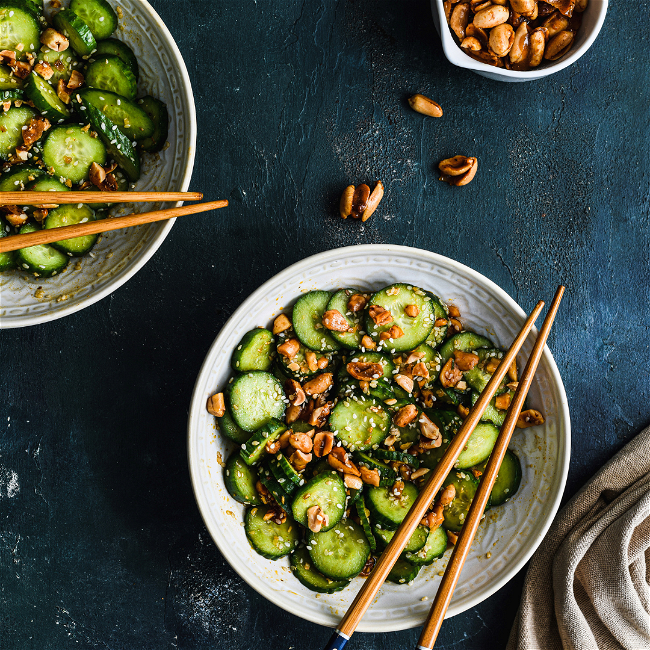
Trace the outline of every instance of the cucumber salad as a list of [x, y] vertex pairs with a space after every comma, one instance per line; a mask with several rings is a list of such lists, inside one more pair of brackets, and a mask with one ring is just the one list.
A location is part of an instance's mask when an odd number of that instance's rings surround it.
[[[123, 42], [111, 37], [118, 26], [118, 16], [107, 0], [72, 0], [68, 8], [62, 8], [47, 22], [42, 0], [0, 0], [0, 161], [2, 168], [0, 191], [127, 191], [140, 177], [140, 153], [156, 153], [163, 149], [168, 135], [168, 113], [164, 103], [151, 96], [138, 98], [139, 65], [134, 52]], [[110, 205], [105, 203], [64, 205], [50, 204], [32, 207], [20, 206], [20, 197], [17, 193], [16, 204], [0, 206], [0, 237], [106, 218]], [[94, 247], [99, 235], [90, 235], [0, 254], [0, 271], [15, 269], [41, 277], [50, 277], [62, 272], [72, 257], [82, 257]]]
[[[371, 294], [350, 287], [333, 292], [318, 290], [301, 295], [290, 314], [279, 314], [271, 329], [257, 328], [247, 333], [232, 354], [232, 376], [224, 390], [210, 397], [207, 405], [223, 435], [238, 445], [225, 462], [225, 484], [232, 497], [246, 506], [244, 530], [252, 547], [265, 558], [276, 559], [289, 555], [292, 573], [307, 589], [328, 594], [344, 589], [356, 575], [369, 575], [376, 559], [391, 538], [504, 355], [489, 338], [464, 329], [457, 308], [444, 304], [434, 293], [399, 282]], [[387, 579], [399, 584], [413, 581], [421, 569], [443, 555], [462, 527], [517, 384], [517, 365], [510, 368], [490, 405]], [[502, 463], [488, 508], [505, 504], [517, 491], [521, 478], [521, 461], [510, 449]], [[525, 427], [543, 423], [542, 413], [530, 408], [519, 417], [518, 426]]]

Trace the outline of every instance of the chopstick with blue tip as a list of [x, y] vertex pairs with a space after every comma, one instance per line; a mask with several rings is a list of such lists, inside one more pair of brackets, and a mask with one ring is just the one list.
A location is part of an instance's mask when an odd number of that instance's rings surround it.
[[54, 228], [40, 230], [26, 234], [11, 235], [0, 238], [0, 252], [9, 252], [32, 246], [47, 244], [67, 239], [106, 232], [150, 223], [227, 207], [228, 200], [217, 201], [172, 208], [163, 210], [103, 219]]
[[533, 379], [561, 301], [565, 287], [559, 286], [542, 326], [516, 390], [512, 401], [483, 475], [478, 489], [474, 497], [448, 564], [417, 645], [418, 650], [432, 650], [436, 640], [460, 575], [485, 509], [501, 465]]
[[540, 301], [528, 317], [513, 343], [477, 400], [430, 477], [419, 494], [408, 513], [377, 562], [373, 570], [362, 586], [326, 647], [326, 650], [341, 650], [353, 634], [361, 620], [417, 526], [420, 522], [466, 444], [484, 412], [527, 337], [534, 323], [544, 306], [544, 302]]

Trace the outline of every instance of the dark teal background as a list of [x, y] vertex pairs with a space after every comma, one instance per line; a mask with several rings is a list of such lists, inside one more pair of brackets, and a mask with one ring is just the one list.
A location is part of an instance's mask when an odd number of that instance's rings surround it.
[[[186, 459], [186, 419], [193, 384], [209, 346], [228, 316], [258, 285], [293, 262], [323, 250], [356, 243], [394, 243], [425, 248], [465, 263], [500, 285], [528, 311], [539, 298], [550, 300], [560, 281], [568, 290], [549, 342], [564, 379], [572, 414], [573, 450], [566, 499], [650, 419], [649, 329], [650, 221], [648, 42], [650, 19], [636, 2], [612, 2], [601, 37], [577, 64], [542, 81], [526, 84], [497, 83], [451, 66], [444, 57], [432, 23], [428, 0], [216, 0], [153, 0], [185, 58], [196, 97], [199, 139], [192, 189], [204, 192], [206, 199], [230, 198], [229, 209], [179, 220], [154, 258], [127, 284], [109, 298], [73, 316], [46, 325], [0, 333], [0, 466], [5, 472], [0, 495], [0, 650], [18, 650], [319, 649], [330, 632], [286, 613], [257, 595], [225, 563], [205, 530], [192, 495]], [[503, 648], [519, 602], [522, 574], [481, 605], [444, 623], [438, 647], [457, 650]], [[337, 217], [338, 198], [344, 186], [380, 178], [387, 192], [376, 214], [365, 224]], [[437, 181], [436, 162], [457, 152], [479, 157], [479, 172], [470, 186], [455, 189]], [[360, 650], [414, 648], [419, 630], [391, 634], [355, 636], [349, 647]], [[432, 97], [445, 108], [442, 120], [426, 118], [409, 110], [406, 98], [417, 91]], [[16, 473], [21, 491], [8, 498], [6, 470]]]

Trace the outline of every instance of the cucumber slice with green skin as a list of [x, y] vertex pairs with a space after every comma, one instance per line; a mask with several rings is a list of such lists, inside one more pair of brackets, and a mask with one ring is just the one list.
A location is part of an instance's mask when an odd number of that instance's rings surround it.
[[387, 577], [387, 580], [396, 584], [407, 584], [412, 582], [417, 576], [421, 570], [421, 566], [413, 564], [401, 557], [399, 557], [393, 566]]
[[23, 190], [32, 182], [45, 175], [44, 170], [28, 165], [22, 166], [14, 166], [0, 178], [0, 191], [4, 192], [13, 191], [19, 191]]
[[26, 189], [30, 191], [71, 191], [68, 187], [56, 179], [48, 176], [41, 176], [41, 177], [29, 183]]
[[419, 462], [418, 458], [410, 454], [403, 452], [391, 451], [382, 449], [378, 449], [373, 454], [378, 458], [384, 460], [402, 462], [407, 464], [417, 470], [419, 466]]
[[[69, 257], [50, 245], [38, 245], [18, 250], [16, 256], [17, 267], [21, 270], [24, 270], [35, 274], [39, 277], [52, 277], [62, 272], [68, 264]], [[19, 230], [20, 234], [25, 234], [38, 231], [39, 227], [31, 223], [27, 223]]]
[[405, 482], [403, 491], [400, 497], [395, 497], [391, 488], [377, 487], [371, 487], [367, 492], [366, 502], [372, 514], [373, 520], [382, 528], [390, 530], [396, 530], [410, 509], [418, 495], [418, 491], [414, 484], [409, 482]]
[[67, 125], [54, 128], [49, 133], [43, 149], [43, 162], [52, 175], [60, 179], [68, 179], [73, 183], [81, 183], [88, 180], [89, 171], [93, 161], [102, 166], [106, 165], [107, 155], [106, 148], [100, 139], [94, 138], [80, 126], [74, 125]]
[[350, 508], [360, 499], [363, 494], [363, 487], [357, 490], [355, 489], [349, 489], [349, 496], [348, 500], [347, 505]]
[[68, 39], [73, 50], [83, 58], [88, 58], [92, 52], [96, 49], [97, 43], [90, 29], [83, 19], [69, 9], [63, 9], [53, 17], [53, 23], [56, 29]]
[[135, 182], [140, 178], [140, 159], [129, 138], [103, 113], [82, 97], [80, 109], [92, 128], [97, 133], [106, 147], [107, 152], [124, 171], [130, 181]]
[[71, 112], [60, 99], [52, 86], [35, 72], [32, 72], [25, 81], [24, 87], [24, 91], [27, 97], [43, 115], [54, 123], [60, 123], [70, 118]]
[[297, 337], [305, 346], [315, 351], [330, 352], [340, 349], [341, 345], [322, 324], [322, 317], [326, 310], [331, 297], [330, 292], [317, 290], [303, 295], [297, 301], [293, 308], [292, 319], [293, 327]]
[[[492, 375], [477, 365], [470, 370], [463, 373], [463, 378], [468, 386], [480, 393], [483, 391], [492, 377]], [[497, 394], [500, 394], [506, 391], [505, 381], [509, 381], [506, 376], [497, 390]]]
[[452, 502], [443, 508], [444, 526], [449, 531], [460, 532], [479, 484], [470, 471], [461, 471], [455, 470], [450, 473], [443, 483], [442, 489], [453, 484], [456, 490], [456, 494]]
[[433, 388], [437, 400], [438, 400], [444, 405], [449, 405], [456, 406], [466, 403], [467, 399], [471, 394], [471, 391], [464, 392], [460, 392], [450, 388], [443, 388], [437, 381]]
[[[521, 482], [522, 474], [521, 463], [517, 455], [510, 450], [507, 450], [498, 472], [497, 477], [490, 496], [490, 504], [493, 506], [501, 505], [510, 499], [518, 490]], [[487, 465], [488, 459], [475, 468], [483, 474]]]
[[[427, 541], [429, 534], [429, 528], [422, 525], [418, 525], [404, 548], [403, 553], [415, 553], [424, 547]], [[392, 539], [396, 532], [395, 530], [388, 530], [381, 528], [375, 528], [375, 532], [380, 548], [385, 548]]]
[[363, 451], [377, 447], [386, 437], [389, 431], [391, 422], [390, 415], [386, 410], [381, 402], [371, 397], [359, 395], [338, 402], [330, 414], [329, 419], [330, 430], [335, 434], [345, 447], [351, 451]]
[[281, 483], [287, 492], [293, 492], [295, 488], [291, 488], [288, 484], [289, 482], [295, 486], [300, 486], [304, 481], [303, 477], [297, 472], [282, 453], [278, 453], [271, 461], [270, 465], [271, 469], [279, 483]]
[[467, 469], [479, 464], [489, 457], [499, 434], [499, 429], [491, 423], [479, 423], [474, 430], [454, 465], [458, 469]]
[[320, 473], [305, 484], [295, 493], [291, 508], [294, 519], [303, 526], [308, 527], [308, 510], [317, 504], [328, 518], [328, 524], [321, 529], [321, 531], [328, 531], [339, 523], [345, 513], [346, 495], [345, 485], [337, 472], [331, 471]]
[[353, 578], [362, 571], [370, 555], [370, 546], [361, 527], [349, 518], [340, 522], [333, 528], [316, 533], [310, 533], [308, 538], [307, 549], [315, 568], [326, 576], [338, 580]]
[[348, 308], [348, 303], [349, 299], [352, 295], [363, 292], [353, 289], [342, 289], [333, 294], [326, 307], [326, 311], [333, 310], [337, 310], [345, 317], [353, 331], [351, 332], [341, 332], [331, 331], [331, 336], [337, 340], [343, 347], [351, 349], [357, 349], [361, 348], [361, 343], [363, 327], [363, 310], [356, 313], [351, 312]]
[[150, 96], [147, 96], [139, 100], [138, 104], [153, 121], [155, 129], [153, 135], [140, 141], [138, 146], [143, 150], [150, 153], [160, 152], [164, 147], [167, 141], [169, 129], [169, 116], [166, 104]]
[[137, 80], [139, 76], [139, 65], [136, 56], [129, 46], [117, 39], [113, 38], [109, 38], [97, 43], [96, 52], [97, 57], [106, 54], [116, 55], [129, 65]]
[[312, 591], [328, 594], [334, 593], [343, 590], [350, 584], [350, 580], [333, 580], [325, 576], [314, 569], [313, 564], [308, 552], [305, 548], [299, 548], [291, 554], [290, 563], [290, 567], [294, 575], [299, 581], [299, 582]]
[[[397, 473], [389, 466], [379, 460], [373, 458], [366, 453], [357, 451], [358, 452], [354, 452], [354, 459], [358, 464], [366, 467], [371, 470], [378, 470], [380, 477], [380, 487], [386, 487], [391, 486], [397, 478]], [[378, 452], [372, 452], [376, 454]]]
[[419, 551], [405, 554], [405, 559], [415, 565], [430, 565], [437, 559], [443, 556], [447, 548], [448, 542], [448, 538], [446, 529], [439, 527], [429, 534], [425, 545]]
[[346, 366], [350, 362], [354, 363], [358, 362], [365, 363], [379, 363], [383, 369], [383, 374], [381, 378], [392, 380], [394, 375], [395, 366], [392, 360], [388, 355], [376, 352], [355, 352], [357, 353], [349, 354], [346, 358], [346, 362], [342, 368], [341, 372], [343, 373], [345, 368], [345, 375], [349, 376]]
[[434, 326], [426, 341], [427, 344], [435, 348], [439, 346], [445, 341], [449, 325], [448, 322], [442, 326], [435, 326], [435, 321], [441, 319], [449, 320], [449, 312], [447, 306], [434, 294], [427, 291], [426, 294], [430, 297], [434, 312]]
[[297, 420], [290, 425], [291, 430], [297, 433], [308, 433], [314, 430], [316, 428], [305, 421]]
[[233, 452], [226, 461], [225, 472], [225, 486], [231, 496], [236, 500], [241, 503], [249, 505], [262, 505], [262, 501], [258, 492], [255, 486], [258, 480], [257, 473], [249, 466], [242, 459], [237, 452]]
[[311, 477], [313, 478], [325, 472], [331, 472], [332, 469], [328, 462], [323, 458], [318, 461], [312, 465], [308, 466], [309, 471], [311, 471]]
[[25, 59], [28, 53], [33, 53], [40, 45], [40, 27], [34, 12], [21, 3], [8, 1], [0, 4], [0, 50], [11, 50], [15, 52], [17, 59]]
[[6, 102], [11, 101], [20, 100], [24, 99], [24, 94], [23, 90], [19, 89], [11, 89], [9, 90], [4, 90], [0, 91], [0, 102]]
[[[495, 405], [495, 401], [493, 398], [481, 417], [481, 422], [489, 422], [499, 427], [503, 426], [507, 412], [506, 410], [497, 409]], [[472, 406], [477, 402], [480, 396], [478, 392], [472, 391], [471, 398], [471, 402]]]
[[263, 485], [271, 494], [277, 503], [286, 510], [291, 502], [291, 498], [280, 483], [275, 478], [269, 468], [263, 467], [258, 474], [259, 479]]
[[[432, 330], [434, 321], [433, 316], [434, 312], [430, 297], [425, 294], [421, 289], [401, 283], [396, 283], [374, 294], [369, 301], [369, 306], [377, 305], [391, 311], [392, 319], [387, 325], [376, 325], [369, 315], [366, 316], [366, 331], [378, 345], [378, 349], [383, 348], [391, 353], [411, 350], [425, 342]], [[404, 332], [403, 336], [392, 340], [380, 341], [380, 334], [395, 325], [399, 326]], [[408, 316], [404, 310], [409, 305], [416, 305], [420, 311], [415, 318]]]
[[4, 65], [0, 65], [0, 90], [8, 92], [11, 91], [17, 91], [23, 88], [24, 84], [22, 79], [14, 75], [12, 70], [8, 66], [3, 64]]
[[223, 417], [216, 417], [217, 426], [222, 434], [232, 441], [241, 445], [249, 440], [252, 434], [241, 429], [234, 420], [227, 409]]
[[273, 334], [268, 330], [261, 328], [257, 328], [245, 334], [233, 353], [231, 363], [232, 367], [235, 371], [244, 372], [255, 370], [266, 371], [270, 370], [272, 363], [272, 345], [274, 341]]
[[[277, 363], [282, 371], [285, 375], [301, 382], [306, 378], [314, 375], [322, 371], [317, 368], [316, 370], [311, 370], [307, 361], [307, 355], [313, 353], [301, 343], [296, 355], [290, 359], [279, 353], [276, 356]], [[333, 357], [331, 353], [322, 354], [316, 352], [317, 360], [323, 357], [327, 358], [328, 364], [326, 371], [330, 371], [333, 364]], [[286, 338], [281, 338], [278, 345], [280, 345], [288, 339]]]
[[264, 516], [269, 510], [271, 506], [255, 506], [247, 510], [245, 517], [245, 532], [250, 544], [256, 552], [267, 559], [274, 560], [286, 556], [296, 548], [300, 539], [300, 532], [298, 527], [291, 517], [287, 516], [286, 521], [282, 524], [275, 523], [272, 519], [264, 521]]
[[245, 431], [255, 431], [273, 419], [280, 419], [284, 416], [285, 408], [285, 397], [282, 385], [272, 374], [261, 371], [251, 371], [236, 377], [229, 387], [227, 396], [230, 411], [236, 423]]
[[117, 28], [118, 24], [118, 19], [116, 13], [106, 0], [71, 0], [70, 9], [75, 13], [84, 21], [91, 31], [95, 39], [99, 40], [107, 38], [113, 34]]
[[37, 57], [40, 63], [48, 63], [52, 69], [54, 75], [49, 79], [49, 83], [55, 88], [57, 87], [59, 80], [63, 79], [66, 83], [69, 79], [73, 71], [81, 69], [81, 61], [70, 48], [64, 51], [60, 52], [44, 47], [38, 52]]
[[23, 127], [28, 125], [37, 114], [32, 108], [25, 106], [13, 107], [7, 111], [0, 114], [0, 159], [5, 160], [9, 159], [10, 154], [14, 153], [17, 147], [23, 144]]
[[[84, 223], [95, 220], [94, 211], [85, 205], [78, 204], [76, 205], [63, 205], [50, 211], [43, 224], [45, 229], [56, 228], [69, 225]], [[98, 240], [99, 234], [77, 237], [59, 241], [52, 244], [55, 248], [68, 255], [75, 257], [83, 256], [91, 250]]]
[[287, 429], [283, 423], [275, 419], [271, 419], [250, 437], [248, 441], [244, 442], [241, 446], [240, 454], [244, 461], [249, 465], [256, 465], [267, 453], [266, 446], [268, 442], [272, 442], [278, 439]]
[[[14, 251], [4, 252], [0, 253], [0, 272], [12, 269], [16, 267], [16, 255]], [[7, 236], [10, 236], [11, 232], [11, 228], [7, 222], [0, 216], [0, 239]]]
[[355, 500], [355, 508], [358, 516], [365, 536], [369, 544], [371, 551], [374, 552], [377, 547], [377, 543], [373, 533], [369, 517], [370, 511], [366, 508], [363, 495], [359, 495], [358, 499]]
[[111, 92], [130, 100], [134, 100], [137, 94], [137, 81], [129, 65], [117, 56], [105, 54], [100, 58], [96, 58], [87, 66], [85, 80], [88, 87]]
[[494, 348], [493, 344], [488, 338], [473, 332], [465, 331], [454, 335], [447, 340], [439, 349], [443, 363], [453, 356], [454, 351], [473, 352], [481, 348]]

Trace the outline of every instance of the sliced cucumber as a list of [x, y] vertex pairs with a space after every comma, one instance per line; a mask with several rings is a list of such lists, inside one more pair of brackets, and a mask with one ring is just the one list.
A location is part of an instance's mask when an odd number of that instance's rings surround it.
[[43, 161], [49, 171], [56, 177], [62, 179], [68, 179], [73, 183], [82, 183], [88, 179], [89, 169], [94, 161], [101, 166], [105, 165], [107, 158], [106, 148], [100, 139], [93, 137], [79, 126], [75, 125], [66, 125], [57, 127], [51, 130], [47, 138], [43, 151]]
[[[434, 312], [434, 326], [426, 341], [426, 343], [436, 348], [443, 343], [446, 337], [449, 325], [448, 326], [449, 314], [447, 306], [434, 294], [427, 291], [427, 296], [430, 297]], [[435, 320], [443, 319], [447, 321], [446, 325], [439, 326], [435, 326]]]
[[116, 13], [106, 0], [71, 0], [70, 9], [80, 17], [84, 21], [91, 31], [94, 37], [97, 41], [107, 38], [112, 35], [117, 28], [118, 24], [118, 19]]
[[85, 80], [88, 87], [112, 92], [117, 94], [130, 100], [134, 100], [137, 94], [137, 80], [129, 65], [117, 56], [106, 54], [100, 57], [96, 57], [87, 67]]
[[24, 84], [23, 80], [15, 75], [9, 66], [2, 64], [0, 67], [0, 91], [13, 91], [20, 90]]
[[216, 419], [217, 425], [221, 433], [231, 440], [241, 445], [249, 440], [252, 434], [243, 430], [237, 425], [229, 411], [227, 409], [223, 417], [217, 417]]
[[351, 312], [348, 308], [349, 298], [353, 295], [361, 292], [354, 289], [342, 289], [333, 294], [327, 305], [326, 310], [336, 310], [345, 317], [353, 331], [351, 332], [342, 332], [330, 331], [331, 335], [344, 347], [352, 349], [357, 349], [361, 347], [361, 340], [363, 336], [363, 310], [355, 313]]
[[245, 431], [255, 431], [267, 423], [273, 418], [281, 419], [285, 411], [285, 398], [282, 385], [272, 374], [261, 371], [252, 371], [236, 377], [229, 388], [228, 397], [230, 411], [236, 423]]
[[499, 429], [491, 423], [479, 423], [474, 430], [458, 458], [454, 466], [456, 469], [467, 469], [482, 462], [490, 455], [499, 434]]
[[264, 487], [270, 492], [277, 503], [285, 509], [288, 509], [290, 502], [290, 496], [280, 483], [276, 479], [268, 467], [264, 467], [259, 470], [258, 476]]
[[454, 335], [447, 340], [439, 349], [443, 362], [446, 362], [449, 358], [453, 356], [454, 351], [473, 352], [478, 349], [483, 348], [494, 348], [493, 344], [488, 338], [473, 332], [465, 331]]
[[346, 494], [345, 485], [337, 472], [331, 471], [318, 474], [298, 490], [293, 497], [292, 510], [293, 516], [296, 521], [306, 527], [308, 526], [308, 510], [317, 504], [328, 518], [328, 524], [322, 527], [321, 531], [327, 531], [337, 525], [344, 515], [345, 510]]
[[[374, 294], [369, 301], [370, 308], [375, 305], [390, 311], [393, 320], [384, 325], [376, 325], [368, 313], [366, 320], [366, 331], [377, 343], [391, 353], [412, 350], [425, 341], [431, 332], [434, 320], [434, 312], [430, 297], [425, 294], [421, 289], [401, 283], [396, 283]], [[399, 326], [403, 332], [403, 336], [385, 341], [380, 341], [380, 335], [395, 325]], [[415, 305], [418, 309], [418, 315], [414, 318], [407, 315], [404, 309], [410, 305]]]
[[279, 453], [271, 460], [270, 465], [271, 469], [279, 483], [280, 483], [289, 494], [296, 490], [288, 484], [298, 486], [305, 481], [304, 480], [301, 475], [297, 472], [282, 453]]
[[300, 537], [299, 528], [291, 517], [287, 515], [286, 520], [283, 524], [277, 524], [271, 519], [264, 521], [264, 516], [269, 510], [271, 506], [257, 506], [248, 509], [245, 516], [245, 532], [251, 545], [259, 554], [268, 559], [275, 560], [289, 554], [297, 547]]
[[24, 99], [24, 94], [23, 90], [19, 89], [11, 89], [7, 90], [0, 90], [0, 102], [12, 102], [16, 100], [20, 100]]
[[0, 50], [12, 50], [16, 55], [16, 59], [23, 59], [40, 47], [40, 29], [38, 21], [34, 13], [23, 4], [14, 0], [0, 4]]
[[[379, 363], [383, 369], [382, 379], [383, 378], [391, 381], [394, 375], [395, 365], [389, 356], [378, 352], [358, 352], [347, 355], [347, 363], [354, 363], [358, 362], [363, 363]], [[347, 369], [345, 369], [345, 374], [348, 375]]]
[[329, 424], [332, 431], [341, 441], [345, 447], [352, 451], [356, 450], [363, 451], [376, 447], [387, 437], [390, 427], [391, 419], [383, 404], [374, 398], [360, 395], [341, 400], [337, 403], [329, 417]]
[[406, 481], [401, 496], [397, 497], [394, 495], [391, 488], [377, 487], [371, 487], [367, 492], [367, 497], [366, 502], [372, 514], [374, 520], [380, 527], [391, 530], [395, 530], [403, 520], [418, 496], [418, 491], [414, 484]]
[[272, 360], [271, 352], [274, 339], [271, 331], [261, 328], [257, 328], [245, 334], [233, 353], [231, 363], [232, 366], [235, 371], [244, 372], [255, 370], [267, 371], [271, 368]]
[[258, 477], [254, 469], [246, 464], [236, 451], [231, 454], [226, 462], [225, 471], [225, 486], [231, 496], [240, 503], [251, 505], [262, 505], [262, 501], [256, 488]]
[[[14, 251], [0, 253], [0, 272], [15, 268], [17, 263], [16, 259], [16, 255]], [[0, 239], [7, 236], [10, 236], [11, 232], [11, 228], [1, 215], [0, 218]]]
[[345, 588], [350, 584], [350, 580], [333, 580], [325, 576], [316, 570], [310, 557], [308, 551], [304, 548], [299, 548], [291, 555], [290, 562], [290, 566], [293, 573], [300, 583], [312, 591], [329, 594], [340, 591]]
[[[364, 452], [356, 451], [354, 454], [354, 458], [359, 465], [364, 466], [371, 470], [376, 470], [379, 472], [380, 480], [380, 486], [385, 487], [392, 485], [397, 478], [397, 473], [389, 466], [379, 460], [373, 458]], [[380, 450], [376, 450], [375, 454]]]
[[68, 187], [53, 177], [45, 176], [41, 176], [41, 177], [29, 183], [26, 189], [30, 191], [54, 191], [58, 192], [63, 191], [71, 191]]
[[455, 470], [450, 473], [443, 483], [442, 489], [453, 484], [456, 491], [455, 497], [451, 503], [443, 508], [444, 526], [447, 530], [458, 532], [461, 530], [475, 494], [478, 487], [478, 482], [469, 471], [459, 471]]
[[[513, 496], [518, 490], [521, 482], [522, 474], [521, 464], [517, 455], [510, 450], [507, 450], [498, 472], [497, 477], [490, 496], [490, 502], [492, 506], [497, 506], [503, 504]], [[483, 473], [488, 462], [487, 460], [481, 464], [476, 468]]]
[[383, 460], [394, 461], [408, 464], [415, 469], [418, 469], [419, 465], [419, 461], [417, 457], [407, 453], [403, 452], [391, 451], [382, 449], [378, 449], [373, 453], [376, 457]]
[[[279, 353], [276, 356], [276, 363], [280, 368], [283, 374], [296, 380], [301, 381], [308, 377], [312, 376], [321, 371], [317, 368], [311, 371], [307, 359], [308, 355], [315, 354], [318, 361], [323, 357], [327, 358], [329, 368], [332, 361], [332, 353], [325, 354], [312, 352], [301, 343], [295, 356], [290, 359]], [[279, 344], [280, 345], [287, 339], [282, 339]]]
[[444, 554], [447, 548], [448, 542], [448, 538], [447, 533], [444, 528], [439, 527], [429, 534], [425, 545], [419, 551], [405, 554], [405, 558], [412, 564], [419, 565], [429, 565]]
[[[404, 553], [415, 553], [424, 547], [427, 541], [429, 534], [429, 528], [422, 525], [418, 525], [403, 550]], [[388, 530], [376, 527], [374, 532], [375, 532], [381, 548], [385, 548], [392, 539], [396, 532], [395, 530]]]
[[[79, 204], [77, 205], [61, 205], [60, 207], [50, 211], [44, 223], [44, 228], [48, 229], [88, 222], [95, 220], [94, 212], [86, 205]], [[58, 241], [52, 245], [62, 252], [70, 256], [78, 257], [83, 255], [90, 251], [97, 242], [99, 235], [94, 234]]]
[[271, 419], [257, 431], [245, 442], [241, 446], [240, 454], [246, 464], [251, 465], [257, 465], [267, 452], [266, 447], [268, 442], [272, 442], [278, 439], [287, 429], [283, 423], [275, 419]]
[[10, 154], [14, 153], [17, 147], [23, 144], [23, 127], [28, 125], [37, 114], [33, 109], [27, 106], [13, 107], [7, 111], [0, 114], [0, 159], [5, 160], [9, 159]]
[[124, 171], [132, 182], [136, 182], [140, 177], [140, 159], [130, 140], [106, 115], [89, 103], [86, 99], [82, 98], [80, 108], [93, 130], [97, 132], [106, 146], [107, 152]]
[[371, 512], [366, 508], [364, 498], [362, 494], [360, 494], [354, 503], [357, 514], [365, 536], [370, 546], [371, 551], [374, 552], [377, 547], [377, 543], [373, 533], [369, 517]]
[[129, 65], [137, 80], [139, 75], [139, 67], [136, 55], [134, 53], [128, 45], [117, 39], [111, 38], [98, 42], [96, 49], [96, 53], [98, 57], [105, 54], [109, 54], [117, 56]]
[[330, 292], [317, 290], [305, 294], [299, 298], [293, 308], [292, 322], [297, 337], [305, 346], [313, 350], [323, 352], [330, 352], [338, 350], [341, 345], [322, 324], [322, 317], [326, 310], [331, 297]]
[[[506, 410], [497, 409], [495, 405], [495, 401], [493, 398], [481, 417], [481, 422], [489, 422], [499, 427], [503, 426], [507, 412]], [[477, 392], [473, 391], [471, 395], [471, 402], [472, 406], [477, 402], [480, 396]]]
[[46, 173], [42, 170], [29, 164], [22, 166], [14, 166], [7, 172], [0, 177], [0, 191], [4, 192], [11, 191], [20, 191], [25, 189], [29, 184]]
[[78, 54], [83, 58], [87, 58], [96, 48], [97, 43], [90, 29], [83, 19], [69, 9], [63, 9], [54, 16], [53, 23], [56, 29], [68, 39], [72, 48]]
[[424, 343], [408, 353], [402, 356], [406, 357], [411, 354], [418, 354], [420, 357], [419, 361], [425, 365], [428, 373], [424, 386], [429, 387], [438, 379], [442, 365], [442, 359], [440, 353], [428, 344]]
[[[16, 260], [18, 268], [35, 274], [39, 277], [51, 277], [63, 271], [68, 263], [69, 257], [50, 245], [38, 245], [21, 249], [16, 253]], [[29, 222], [20, 229], [20, 234], [24, 234], [34, 232], [39, 230], [38, 226]]]
[[68, 119], [71, 114], [69, 110], [66, 106], [59, 98], [56, 92], [51, 85], [36, 73], [32, 72], [28, 77], [24, 86], [24, 90], [26, 95], [40, 112], [44, 116], [56, 123], [60, 123]]
[[50, 78], [49, 82], [55, 89], [58, 84], [59, 80], [63, 79], [67, 83], [73, 71], [81, 69], [81, 61], [71, 49], [59, 52], [44, 46], [38, 54], [38, 60], [42, 63], [48, 63], [52, 69], [54, 75]]
[[420, 565], [413, 564], [401, 557], [396, 561], [387, 577], [387, 580], [396, 584], [407, 584], [413, 581], [419, 573], [421, 569]]
[[353, 578], [363, 570], [370, 554], [370, 546], [361, 527], [349, 518], [338, 523], [335, 527], [323, 532], [309, 534], [307, 550], [316, 569], [329, 578], [339, 580]]
[[154, 124], [155, 129], [153, 135], [140, 141], [139, 145], [142, 150], [150, 153], [159, 152], [164, 148], [167, 141], [169, 129], [169, 117], [166, 104], [150, 96], [146, 96], [137, 102], [150, 118]]

